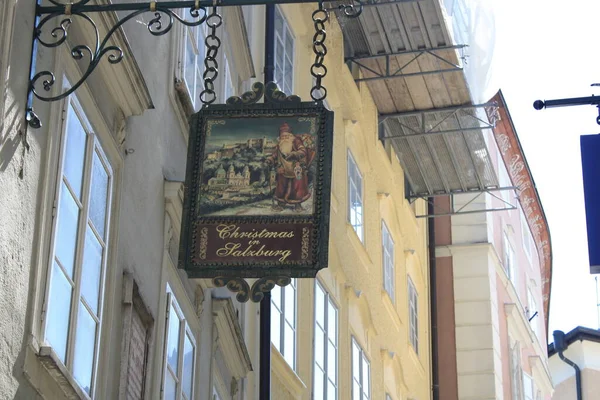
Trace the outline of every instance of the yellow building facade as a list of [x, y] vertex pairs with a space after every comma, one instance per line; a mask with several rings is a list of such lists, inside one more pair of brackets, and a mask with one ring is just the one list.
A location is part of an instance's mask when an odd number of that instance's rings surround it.
[[[378, 138], [378, 112], [367, 86], [356, 82], [350, 70], [344, 63], [342, 33], [333, 13], [327, 28], [328, 53], [325, 60], [329, 75], [323, 80], [327, 90], [326, 105], [335, 112], [329, 260], [328, 268], [319, 272], [316, 281], [309, 279], [297, 280], [297, 336], [295, 368], [291, 368], [274, 344], [272, 351], [272, 399], [300, 399], [323, 398], [313, 394], [315, 382], [315, 343], [320, 328], [315, 325], [316, 311], [315, 301], [316, 291], [324, 290], [337, 310], [337, 373], [338, 399], [361, 399], [355, 394], [360, 383], [354, 381], [357, 345], [368, 362], [369, 376], [368, 399], [430, 399], [430, 358], [428, 261], [426, 219], [415, 218], [415, 213], [424, 214], [427, 206], [421, 201], [411, 205], [405, 198], [404, 173], [395, 155], [387, 150]], [[314, 32], [310, 17], [314, 5], [289, 5], [281, 7], [295, 38], [295, 92], [305, 100], [309, 98], [308, 88], [313, 86], [308, 72], [314, 56], [311, 45]], [[362, 227], [353, 226], [349, 165], [353, 159], [362, 179], [361, 197]], [[385, 288], [383, 229], [388, 231], [393, 243], [393, 282], [390, 295]], [[409, 286], [416, 288], [416, 330], [418, 345], [411, 344]]]

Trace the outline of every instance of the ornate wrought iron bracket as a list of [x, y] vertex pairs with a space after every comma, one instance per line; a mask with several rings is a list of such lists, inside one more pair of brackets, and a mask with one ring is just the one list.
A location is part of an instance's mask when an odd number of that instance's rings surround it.
[[[109, 43], [112, 36], [125, 23], [142, 14], [151, 13], [153, 17], [147, 25], [149, 33], [155, 36], [161, 36], [170, 31], [175, 21], [188, 26], [197, 26], [208, 21], [207, 7], [215, 7], [268, 4], [322, 3], [318, 0], [209, 0], [157, 1], [111, 4], [90, 4], [91, 0], [80, 0], [73, 3], [65, 4], [57, 0], [48, 0], [52, 5], [42, 6], [38, 0], [34, 30], [28, 98], [26, 109], [26, 119], [30, 128], [39, 128], [42, 124], [33, 107], [34, 98], [47, 102], [62, 100], [78, 89], [98, 66], [103, 57], [111, 64], [119, 64], [125, 56], [121, 47]], [[93, 46], [82, 44], [73, 45], [70, 49], [71, 58], [78, 61], [88, 61], [80, 79], [73, 83], [71, 87], [59, 94], [51, 93], [56, 79], [54, 72], [47, 70], [35, 71], [35, 61], [38, 46], [49, 48], [55, 48], [68, 42], [68, 33], [74, 17], [86, 24], [95, 35], [95, 42]], [[121, 12], [118, 20], [102, 38], [91, 14]], [[338, 6], [345, 16], [352, 18], [358, 17], [362, 12], [363, 4], [361, 0], [348, 0], [349, 2]], [[187, 9], [189, 19], [183, 18], [176, 10]], [[218, 72], [214, 65], [214, 78]], [[52, 21], [56, 22], [54, 26], [50, 25]]]
[[217, 287], [225, 287], [236, 294], [236, 298], [239, 302], [243, 303], [249, 300], [258, 304], [263, 298], [265, 293], [270, 292], [276, 285], [283, 287], [291, 283], [291, 278], [287, 276], [274, 276], [272, 277], [264, 277], [256, 280], [251, 286], [244, 278], [222, 277], [217, 277], [213, 279], [213, 284]]

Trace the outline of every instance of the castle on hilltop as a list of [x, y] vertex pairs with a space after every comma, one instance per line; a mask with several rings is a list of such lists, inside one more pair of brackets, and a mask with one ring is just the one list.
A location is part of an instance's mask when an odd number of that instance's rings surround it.
[[233, 143], [223, 144], [221, 148], [212, 152], [207, 154], [207, 160], [218, 160], [225, 157], [229, 158], [244, 149], [253, 149], [260, 153], [268, 153], [273, 152], [276, 146], [276, 142], [263, 136], [262, 138], [250, 138], [245, 141], [247, 142], [237, 143]]

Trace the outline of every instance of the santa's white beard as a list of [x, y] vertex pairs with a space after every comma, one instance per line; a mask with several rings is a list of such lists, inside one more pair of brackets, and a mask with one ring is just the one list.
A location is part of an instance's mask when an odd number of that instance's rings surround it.
[[293, 138], [289, 138], [291, 139], [281, 139], [279, 142], [279, 149], [283, 154], [287, 154], [293, 151]]

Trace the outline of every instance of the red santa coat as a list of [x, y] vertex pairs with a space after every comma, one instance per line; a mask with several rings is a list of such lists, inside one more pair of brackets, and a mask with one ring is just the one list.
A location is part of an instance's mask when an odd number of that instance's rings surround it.
[[307, 149], [300, 137], [296, 136], [288, 132], [286, 132], [280, 135], [280, 140], [273, 153], [271, 159], [275, 162], [276, 170], [276, 185], [274, 197], [277, 201], [290, 204], [298, 204], [307, 200], [311, 195], [308, 185], [308, 168], [315, 155], [314, 150]]

